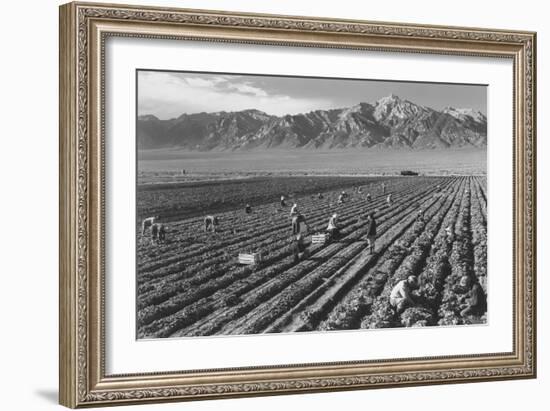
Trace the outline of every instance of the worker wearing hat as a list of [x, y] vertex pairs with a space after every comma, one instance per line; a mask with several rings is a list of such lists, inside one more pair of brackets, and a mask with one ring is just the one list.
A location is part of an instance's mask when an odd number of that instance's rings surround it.
[[400, 281], [395, 285], [390, 294], [390, 305], [395, 309], [398, 314], [402, 313], [405, 309], [409, 307], [414, 306], [414, 300], [411, 294], [411, 290], [418, 288], [418, 281], [415, 276], [411, 275], [405, 279]]

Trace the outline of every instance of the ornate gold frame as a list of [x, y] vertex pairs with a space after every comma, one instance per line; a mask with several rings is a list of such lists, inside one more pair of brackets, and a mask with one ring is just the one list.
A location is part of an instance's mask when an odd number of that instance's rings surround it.
[[[534, 378], [536, 374], [535, 203], [535, 100], [536, 34], [525, 32], [312, 18], [84, 3], [70, 3], [60, 7], [60, 403], [69, 407], [95, 406], [175, 400], [191, 400], [351, 389], [358, 389], [525, 378]], [[515, 241], [514, 291], [514, 352], [471, 356], [403, 359], [363, 362], [316, 364], [194, 372], [109, 376], [104, 373], [104, 320], [103, 316], [104, 260], [103, 80], [104, 43], [107, 36], [123, 36], [287, 45], [498, 57], [513, 59], [514, 66], [514, 235]]]

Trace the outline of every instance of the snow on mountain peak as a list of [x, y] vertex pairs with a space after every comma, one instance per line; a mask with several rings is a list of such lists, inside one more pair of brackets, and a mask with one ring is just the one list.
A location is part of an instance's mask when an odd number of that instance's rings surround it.
[[471, 118], [478, 123], [482, 123], [487, 121], [486, 116], [479, 111], [474, 110], [470, 108], [455, 108], [449, 106], [444, 109], [443, 112], [452, 116], [458, 119], [463, 120], [467, 117]]
[[375, 106], [374, 117], [378, 120], [390, 120], [390, 121], [407, 118], [416, 115], [421, 111], [425, 110], [423, 107], [402, 99], [398, 96], [394, 94], [389, 94], [391, 95], [382, 98], [377, 101]]

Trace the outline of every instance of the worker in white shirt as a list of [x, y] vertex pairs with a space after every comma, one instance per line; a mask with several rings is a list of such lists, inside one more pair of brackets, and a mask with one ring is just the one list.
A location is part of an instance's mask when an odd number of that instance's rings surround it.
[[337, 222], [338, 217], [337, 213], [335, 213], [330, 217], [329, 222], [326, 231], [333, 239], [338, 237], [340, 232], [339, 229], [338, 224], [338, 220]]
[[299, 214], [297, 202], [296, 204], [295, 202], [291, 208], [290, 213], [290, 217], [293, 217]]

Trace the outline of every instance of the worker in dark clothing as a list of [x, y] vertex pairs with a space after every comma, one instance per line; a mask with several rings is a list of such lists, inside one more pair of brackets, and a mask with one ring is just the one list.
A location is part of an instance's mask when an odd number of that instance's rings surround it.
[[216, 232], [216, 229], [219, 224], [219, 217], [215, 217], [211, 215], [209, 215], [205, 217], [204, 222], [204, 230], [205, 232], [209, 231]]
[[297, 263], [305, 259], [309, 256], [309, 251], [306, 244], [305, 244], [303, 236], [300, 234], [298, 234], [293, 241], [292, 247], [292, 251], [294, 259], [294, 263]]
[[481, 286], [477, 282], [472, 285], [472, 279], [468, 276], [463, 276], [460, 281], [459, 286], [454, 289], [458, 293], [466, 293], [467, 297], [464, 303], [460, 305], [461, 312], [460, 313], [462, 317], [470, 315], [483, 315], [487, 310], [487, 305], [486, 296]]
[[151, 226], [151, 238], [154, 243], [158, 241], [159, 229], [159, 224], [155, 223]]
[[323, 194], [322, 193], [318, 193], [317, 198], [319, 199], [323, 199]]
[[300, 213], [299, 213], [292, 218], [292, 234], [295, 235], [301, 233], [303, 224], [306, 231], [308, 227], [305, 217]]
[[372, 198], [371, 199], [371, 195], [372, 194], [368, 193], [366, 195], [366, 201], [369, 202], [370, 202]]
[[251, 204], [246, 204], [245, 209], [246, 214], [250, 214], [252, 213], [252, 209], [250, 205]]
[[284, 195], [282, 195], [280, 199], [280, 206], [282, 207], [286, 207], [286, 200]]
[[164, 224], [159, 224], [158, 235], [158, 239], [159, 243], [164, 243], [166, 240], [166, 229]]
[[371, 212], [368, 217], [367, 220], [367, 237], [369, 248], [369, 252], [372, 253], [375, 251], [375, 244], [377, 231], [376, 228], [376, 222], [374, 218], [374, 212]]

